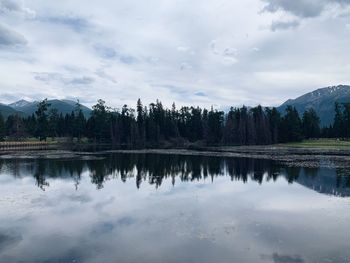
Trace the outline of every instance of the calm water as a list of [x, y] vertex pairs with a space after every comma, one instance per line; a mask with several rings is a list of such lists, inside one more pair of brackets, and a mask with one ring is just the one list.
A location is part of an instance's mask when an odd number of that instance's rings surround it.
[[153, 262], [206, 262], [210, 263], [221, 262], [261, 262], [290, 263], [313, 262], [350, 262], [350, 177], [346, 170], [319, 168], [289, 168], [272, 161], [245, 159], [159, 155], [109, 155], [100, 160], [0, 160], [0, 262]]

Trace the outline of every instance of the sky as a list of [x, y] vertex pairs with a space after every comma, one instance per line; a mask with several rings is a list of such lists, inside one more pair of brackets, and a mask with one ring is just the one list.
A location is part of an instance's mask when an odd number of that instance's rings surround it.
[[105, 100], [109, 106], [119, 107], [125, 104], [134, 106], [139, 97], [145, 105], [158, 99], [168, 106], [174, 102], [178, 105], [190, 105], [222, 107], [248, 105], [277, 106], [287, 100], [322, 87], [344, 84], [350, 84], [350, 0], [146, 0], [101, 0], [97, 1], [67, 0], [54, 1], [42, 0], [0, 0], [0, 102], [9, 103], [20, 99], [35, 100], [47, 98], [72, 99], [91, 106], [99, 99]]

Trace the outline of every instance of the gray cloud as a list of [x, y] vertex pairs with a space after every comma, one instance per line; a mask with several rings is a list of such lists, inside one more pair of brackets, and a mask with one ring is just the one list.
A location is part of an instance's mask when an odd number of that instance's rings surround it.
[[15, 14], [20, 14], [27, 18], [34, 18], [36, 14], [35, 13], [32, 9], [25, 7], [21, 1], [15, 0], [0, 0], [0, 14], [8, 14], [6, 15]]
[[160, 88], [164, 89], [168, 89], [169, 90], [173, 93], [179, 95], [183, 95], [188, 94], [188, 89], [184, 87], [174, 86], [176, 85], [164, 84], [151, 84], [152, 87]]
[[21, 9], [21, 7], [18, 2], [11, 0], [0, 0], [0, 10], [1, 12], [5, 12], [20, 11]]
[[291, 13], [296, 16], [301, 17], [315, 17], [321, 14], [324, 8], [324, 1], [322, 0], [292, 0], [294, 1], [286, 0], [262, 0], [268, 4], [264, 7], [265, 12], [266, 11], [271, 12], [275, 12], [283, 10], [284, 11]]
[[0, 49], [2, 45], [3, 46], [8, 46], [25, 45], [27, 42], [25, 38], [20, 34], [5, 27], [0, 24]]
[[350, 4], [350, 0], [333, 0], [333, 2], [336, 2], [340, 4], [346, 4], [344, 5]]
[[88, 85], [93, 83], [94, 81], [94, 79], [90, 77], [82, 76], [84, 77], [78, 78], [74, 78], [68, 81], [68, 84], [77, 85]]
[[118, 83], [116, 79], [112, 76], [108, 75], [103, 68], [100, 68], [96, 70], [95, 74], [99, 77], [103, 79], [105, 79], [113, 83], [113, 84], [117, 84]]
[[42, 73], [34, 73], [34, 79], [38, 81], [46, 82], [47, 84], [52, 81], [61, 81], [63, 80], [63, 76], [61, 74], [57, 73], [48, 73], [44, 72]]
[[131, 55], [122, 53], [123, 52], [118, 51], [114, 48], [99, 44], [94, 45], [94, 47], [95, 52], [101, 57], [101, 58], [113, 60], [114, 59], [118, 60], [123, 63], [126, 64], [132, 64], [137, 62], [137, 58]]
[[298, 27], [300, 24], [301, 23], [297, 20], [294, 20], [290, 21], [285, 21], [287, 22], [281, 21], [276, 21], [272, 22], [271, 26], [271, 30], [274, 31], [290, 29]]
[[65, 26], [77, 32], [81, 32], [86, 30], [92, 27], [92, 25], [89, 19], [87, 18], [75, 15], [68, 14], [65, 14], [61, 15], [56, 15], [40, 17], [37, 19], [43, 22], [46, 22]]
[[298, 17], [303, 18], [310, 18], [320, 16], [325, 9], [327, 5], [336, 5], [334, 4], [346, 5], [350, 4], [350, 0], [292, 0], [294, 1], [288, 0], [261, 0], [267, 3], [263, 10], [265, 11], [274, 13], [278, 11], [284, 11], [292, 14]]
[[[312, 18], [320, 16], [329, 6], [341, 6], [343, 7], [350, 4], [350, 0], [299, 0], [295, 1], [285, 0], [261, 0], [266, 3], [265, 8], [264, 6], [263, 11], [273, 13], [280, 11], [283, 11], [292, 15], [298, 19], [287, 21], [273, 21], [270, 27], [272, 31], [291, 29], [298, 27], [300, 24], [300, 19], [308, 18]], [[344, 12], [338, 12], [338, 16], [344, 16]]]
[[194, 95], [202, 97], [206, 97], [207, 95], [203, 92], [196, 92]]
[[95, 50], [100, 57], [107, 59], [112, 59], [116, 57], [117, 57], [117, 52], [114, 48], [101, 45], [97, 44], [94, 47]]
[[34, 78], [35, 80], [43, 82], [47, 84], [52, 84], [52, 82], [57, 82], [61, 83], [65, 85], [87, 85], [91, 84], [95, 81], [94, 78], [85, 76], [80, 77], [76, 77], [66, 76], [60, 73], [50, 72], [42, 72], [38, 73], [32, 73], [34, 74]]

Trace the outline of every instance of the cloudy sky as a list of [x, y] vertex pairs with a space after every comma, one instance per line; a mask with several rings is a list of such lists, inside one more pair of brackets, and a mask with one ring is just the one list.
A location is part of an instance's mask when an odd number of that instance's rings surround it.
[[106, 100], [109, 105], [117, 107], [124, 104], [134, 105], [139, 96], [146, 104], [158, 98], [168, 106], [174, 101], [179, 105], [188, 104], [223, 107], [230, 105], [278, 105], [285, 100], [324, 86], [350, 83], [350, 0], [163, 0], [101, 0], [97, 1], [67, 0], [54, 1], [42, 0], [0, 0], [0, 102], [7, 103], [19, 99], [67, 98], [78, 99], [88, 105], [94, 104], [99, 97]]

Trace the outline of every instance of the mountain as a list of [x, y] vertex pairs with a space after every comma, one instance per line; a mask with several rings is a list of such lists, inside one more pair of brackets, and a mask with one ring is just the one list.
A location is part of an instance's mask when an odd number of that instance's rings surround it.
[[6, 118], [10, 115], [14, 115], [17, 114], [21, 116], [24, 115], [23, 112], [18, 111], [7, 105], [3, 104], [0, 103], [0, 112], [4, 118]]
[[[58, 113], [62, 113], [64, 115], [68, 113], [69, 114], [73, 111], [74, 111], [76, 106], [76, 102], [75, 101], [67, 100], [63, 100], [51, 99], [53, 100], [48, 100], [48, 103], [51, 104], [50, 108], [48, 109], [57, 109]], [[32, 102], [28, 102], [24, 100], [20, 100], [20, 101], [15, 102], [8, 105], [9, 108], [10, 106], [13, 110], [17, 111], [22, 112], [27, 116], [32, 115], [37, 109], [37, 104], [40, 102], [36, 101]], [[91, 109], [83, 105], [81, 105], [81, 110], [82, 108], [83, 113], [86, 117], [90, 117]]]
[[32, 103], [28, 101], [21, 99], [23, 100], [19, 100], [19, 101], [6, 105], [8, 106], [15, 109], [18, 108], [26, 106]]
[[277, 108], [281, 113], [284, 113], [287, 106], [290, 105], [295, 107], [298, 111], [301, 116], [306, 109], [314, 108], [320, 118], [321, 122], [321, 126], [327, 126], [333, 123], [335, 111], [334, 110], [334, 106], [335, 102], [341, 103], [346, 102], [350, 103], [350, 86], [346, 85], [337, 85], [339, 86], [334, 86], [318, 89], [314, 91], [301, 96], [295, 99], [291, 99], [287, 101]]

